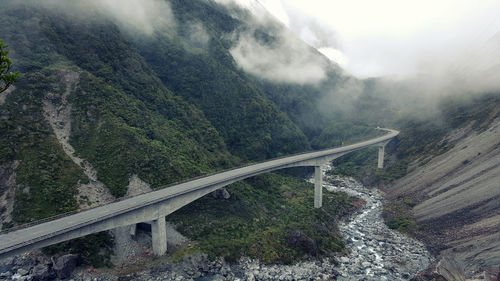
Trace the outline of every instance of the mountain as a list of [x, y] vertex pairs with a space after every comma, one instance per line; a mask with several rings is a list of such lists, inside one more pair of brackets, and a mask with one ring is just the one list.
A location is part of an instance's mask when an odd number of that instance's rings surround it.
[[[136, 6], [108, 7], [109, 1], [91, 1], [85, 5], [77, 1], [16, 1], [0, 0], [0, 38], [6, 43], [16, 71], [21, 73], [16, 84], [0, 97], [0, 220], [4, 229], [20, 224], [104, 204], [117, 198], [147, 191], [147, 186], [156, 189], [187, 179], [251, 162], [308, 150], [314, 138], [321, 134], [322, 127], [341, 115], [314, 109], [326, 95], [324, 90], [334, 91], [338, 81], [349, 78], [322, 55], [296, 38], [289, 39], [283, 26], [268, 19], [264, 22], [255, 21], [245, 10], [208, 1], [145, 1]], [[245, 254], [269, 261], [292, 262], [304, 256], [310, 250], [290, 247], [287, 243], [288, 232], [299, 231], [319, 241], [317, 256], [344, 249], [333, 222], [354, 208], [353, 199], [342, 194], [333, 194], [324, 198], [332, 204], [326, 213], [308, 208], [312, 193], [309, 184], [285, 175], [266, 175], [230, 186], [231, 200], [219, 200], [209, 197], [184, 208], [178, 215], [187, 235], [199, 240], [201, 249], [233, 258]], [[278, 69], [269, 68], [278, 65], [273, 61], [263, 61], [257, 68], [262, 72], [251, 72], [242, 63], [242, 56], [248, 53], [235, 54], [242, 40], [249, 40], [259, 45], [265, 53], [283, 51], [304, 54], [318, 75], [299, 82], [289, 81], [303, 75], [288, 75], [297, 69], [297, 63], [286, 61]], [[97, 235], [58, 246], [54, 249], [80, 249], [109, 238]], [[264, 257], [254, 250], [258, 243], [269, 243], [269, 250]], [[320, 231], [314, 230], [326, 220], [332, 222]], [[302, 223], [289, 224], [299, 213]], [[230, 216], [224, 210], [246, 210]], [[290, 189], [294, 189], [295, 200], [290, 200]], [[282, 42], [295, 42], [292, 49]], [[195, 224], [205, 235], [192, 229]], [[211, 220], [196, 220], [209, 215]], [[95, 249], [84, 252], [97, 255]], [[88, 263], [94, 258], [88, 255], [85, 259]], [[98, 258], [101, 265], [108, 259]], [[238, 240], [238, 243], [218, 243]], [[314, 79], [321, 79], [319, 87]], [[233, 227], [235, 220], [240, 227]], [[214, 223], [222, 227], [214, 229]]]

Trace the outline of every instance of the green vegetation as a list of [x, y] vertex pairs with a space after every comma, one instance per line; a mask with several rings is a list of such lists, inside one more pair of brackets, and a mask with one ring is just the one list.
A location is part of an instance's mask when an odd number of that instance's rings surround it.
[[7, 46], [3, 44], [3, 40], [0, 40], [0, 93], [4, 92], [10, 85], [16, 81], [17, 77], [19, 74], [18, 72], [14, 73], [10, 71], [12, 66], [12, 62], [10, 58], [6, 56], [8, 55]]
[[77, 183], [87, 181], [86, 177], [76, 164], [74, 164], [64, 152], [52, 132], [50, 127], [45, 121], [42, 111], [42, 98], [49, 89], [53, 90], [59, 87], [56, 74], [47, 70], [26, 74], [22, 76], [17, 86], [16, 94], [8, 96], [5, 104], [0, 105], [0, 132], [0, 163], [9, 163], [15, 160], [20, 160], [16, 181], [19, 187], [17, 191], [13, 215], [14, 221], [20, 223], [27, 222], [74, 210], [78, 207], [74, 197]]
[[[333, 252], [338, 252], [344, 250], [344, 245], [336, 230], [336, 223], [340, 218], [355, 208], [352, 203], [354, 199], [342, 193], [325, 193], [323, 199], [323, 208], [317, 209], [313, 208], [313, 185], [304, 181], [275, 174], [266, 174], [236, 183], [227, 188], [232, 197], [228, 200], [216, 199], [205, 197], [190, 204], [167, 218], [177, 224], [179, 231], [197, 242], [196, 247], [213, 257], [223, 256], [228, 260], [234, 260], [244, 255], [256, 258], [268, 263], [294, 263], [305, 255], [325, 256]], [[314, 241], [317, 248], [313, 246], [290, 246], [290, 235], [292, 231], [299, 231]]]
[[[228, 29], [232, 30], [242, 24], [227, 16], [221, 16], [219, 11], [209, 4], [198, 1], [172, 1], [176, 17], [182, 26], [190, 26], [193, 21], [193, 14], [203, 13], [199, 18], [203, 23], [209, 38], [203, 48], [194, 50], [185, 46], [189, 39], [184, 37], [190, 35], [180, 30], [176, 36], [165, 34], [151, 38], [139, 38], [134, 41], [141, 54], [149, 65], [168, 88], [199, 108], [224, 140], [230, 152], [245, 161], [253, 161], [266, 159], [302, 151], [309, 149], [308, 140], [301, 130], [271, 101], [267, 99], [262, 89], [236, 67], [233, 59], [228, 50], [227, 43], [220, 38], [222, 30]], [[221, 25], [226, 25], [226, 28], [221, 30]]]
[[389, 228], [394, 229], [401, 232], [408, 232], [408, 231], [411, 227], [415, 226], [415, 222], [411, 217], [405, 216], [399, 216], [387, 222], [387, 224]]
[[[374, 184], [389, 182], [405, 174], [409, 163], [446, 150], [451, 145], [440, 141], [448, 131], [473, 118], [479, 121], [475, 125], [479, 130], [498, 115], [498, 94], [470, 100], [460, 99], [448, 100], [442, 105], [443, 121], [396, 118], [397, 112], [387, 107], [383, 99], [369, 92], [370, 84], [339, 75], [334, 65], [329, 69], [327, 82], [316, 85], [289, 85], [264, 81], [246, 74], [238, 68], [229, 51], [234, 43], [231, 32], [250, 28], [248, 24], [232, 18], [221, 6], [205, 1], [169, 0], [177, 25], [156, 31], [150, 36], [131, 34], [109, 19], [100, 16], [91, 9], [74, 11], [20, 1], [3, 1], [0, 13], [0, 37], [9, 42], [13, 71], [20, 71], [15, 91], [4, 96], [0, 105], [0, 165], [19, 160], [13, 224], [23, 223], [78, 209], [75, 199], [77, 185], [88, 180], [78, 166], [65, 154], [43, 115], [43, 103], [49, 99], [59, 105], [66, 83], [60, 78], [68, 71], [79, 73], [79, 79], [67, 100], [72, 106], [70, 144], [75, 148], [77, 156], [88, 161], [96, 168], [98, 177], [116, 197], [126, 195], [129, 176], [136, 174], [155, 188], [238, 165], [316, 148], [325, 148], [359, 141], [381, 134], [373, 127], [392, 124], [401, 130], [401, 136], [387, 147], [386, 170], [376, 170], [376, 148], [355, 152], [338, 159], [334, 173], [356, 176]], [[196, 250], [235, 259], [243, 254], [271, 262], [291, 263], [306, 255], [324, 256], [333, 251], [342, 251], [343, 244], [336, 234], [334, 222], [353, 208], [352, 199], [344, 194], [325, 194], [325, 207], [320, 210], [312, 208], [313, 192], [309, 184], [281, 173], [253, 178], [229, 187], [231, 200], [216, 200], [209, 197], [194, 202], [171, 217], [185, 234], [198, 242]], [[88, 254], [88, 263], [105, 265], [109, 259], [95, 254], [99, 247], [110, 250], [111, 239], [101, 234], [53, 247], [57, 249], [69, 247]], [[336, 92], [322, 109], [326, 93], [331, 93], [345, 82], [365, 83], [367, 90], [358, 97]], [[316, 243], [317, 251], [290, 243], [290, 234], [297, 230]], [[259, 28], [254, 34], [265, 42], [272, 42], [274, 28]], [[400, 230], [413, 225], [405, 216], [394, 219], [392, 226]], [[191, 28], [199, 24], [207, 38], [192, 38]], [[329, 108], [330, 104], [347, 105], [348, 109]], [[11, 60], [0, 65], [10, 73]]]
[[113, 251], [113, 237], [107, 232], [100, 232], [65, 242], [43, 248], [42, 252], [48, 255], [63, 254], [77, 254], [82, 260], [83, 264], [90, 265], [97, 267], [111, 267], [112, 265], [110, 258]]
[[401, 232], [407, 233], [411, 233], [415, 231], [417, 227], [415, 220], [411, 217], [411, 210], [417, 203], [405, 197], [400, 197], [391, 201], [391, 204], [386, 204], [384, 207], [383, 216], [389, 228], [394, 229]]

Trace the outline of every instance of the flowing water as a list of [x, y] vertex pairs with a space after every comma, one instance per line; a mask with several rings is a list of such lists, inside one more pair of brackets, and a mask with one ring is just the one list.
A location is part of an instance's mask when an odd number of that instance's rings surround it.
[[349, 255], [338, 259], [340, 263], [337, 269], [340, 274], [337, 280], [369, 280], [407, 280], [428, 266], [432, 258], [423, 244], [418, 241], [391, 229], [386, 226], [382, 217], [383, 203], [384, 199], [378, 189], [368, 189], [352, 178], [325, 175], [332, 166], [326, 166], [323, 172], [325, 177], [324, 188], [330, 191], [341, 191], [366, 201], [365, 205], [359, 213], [339, 225], [340, 231], [346, 242]]

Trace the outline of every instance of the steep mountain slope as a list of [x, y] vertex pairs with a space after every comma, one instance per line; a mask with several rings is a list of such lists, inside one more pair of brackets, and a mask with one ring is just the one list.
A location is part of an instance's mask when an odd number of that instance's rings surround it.
[[469, 270], [480, 268], [493, 269], [500, 264], [500, 194], [500, 119], [496, 119], [485, 131], [478, 133], [467, 127], [448, 135], [445, 141], [453, 142], [455, 146], [444, 154], [435, 157], [426, 164], [417, 168], [391, 187], [391, 196], [422, 197], [415, 198], [415, 202], [419, 202], [412, 211], [417, 223], [432, 229], [430, 237], [426, 240], [436, 249], [444, 249], [440, 254], [444, 256], [450, 255], [454, 257]]
[[431, 159], [423, 165], [416, 165], [408, 175], [397, 181], [387, 189], [391, 198], [405, 197], [417, 204], [410, 211], [418, 225], [422, 226], [421, 230], [416, 232], [441, 256], [450, 256], [456, 259], [469, 273], [479, 269], [496, 269], [500, 263], [500, 195], [500, 119], [496, 118], [487, 129], [481, 132], [474, 131], [470, 126], [457, 130], [446, 136], [443, 140], [454, 144], [453, 148], [446, 152]]
[[[319, 134], [321, 126], [328, 124], [328, 119], [320, 113], [306, 113], [316, 105], [322, 91], [313, 87], [290, 83], [278, 83], [251, 76], [237, 63], [231, 51], [237, 43], [239, 30], [255, 30], [252, 22], [243, 21], [233, 13], [246, 15], [241, 9], [229, 9], [209, 1], [145, 1], [157, 17], [135, 17], [141, 12], [134, 10], [124, 18], [113, 7], [99, 6], [105, 2], [97, 1], [85, 5], [77, 1], [16, 1], [0, 0], [0, 36], [7, 44], [16, 69], [21, 75], [16, 85], [0, 97], [0, 218], [2, 229], [63, 213], [98, 205], [126, 195], [131, 184], [138, 181], [159, 189], [165, 185], [248, 162], [311, 149], [308, 137]], [[291, 261], [302, 258], [309, 251], [299, 248], [292, 249], [287, 243], [288, 232], [298, 231], [316, 239], [321, 249], [313, 254], [325, 255], [343, 248], [334, 221], [355, 207], [348, 196], [341, 194], [330, 195], [332, 206], [327, 212], [310, 208], [311, 185], [287, 176], [268, 175], [231, 186], [233, 196], [223, 204], [210, 197], [182, 210], [182, 225], [191, 237], [199, 239], [202, 250], [211, 251], [216, 244], [219, 254], [234, 258], [242, 254], [260, 257], [255, 248], [261, 243], [269, 243], [268, 261]], [[103, 241], [109, 246], [109, 237], [105, 234], [60, 245], [53, 249], [88, 247], [94, 241]], [[244, 205], [246, 213], [228, 217], [221, 205], [235, 209]], [[210, 221], [198, 222], [199, 209], [211, 214]], [[262, 29], [259, 34], [270, 36], [281, 29]], [[324, 223], [325, 214], [331, 222], [319, 232], [313, 230]], [[296, 189], [302, 196], [291, 201], [290, 191]], [[301, 217], [304, 224], [290, 224], [290, 219]], [[318, 53], [313, 51], [312, 56], [321, 62], [327, 60]], [[219, 233], [212, 222], [225, 227], [225, 233]], [[200, 226], [207, 235], [199, 235], [192, 226]], [[273, 209], [288, 215], [276, 219]], [[302, 116], [308, 115], [310, 120], [301, 123]], [[242, 228], [233, 228], [234, 219]], [[289, 99], [284, 98], [287, 92], [294, 93]], [[328, 76], [335, 79], [333, 67]], [[233, 238], [221, 241], [220, 235]], [[236, 237], [248, 237], [230, 243]], [[251, 231], [244, 225], [251, 225]]]
[[[461, 268], [470, 276], [477, 271], [486, 270], [496, 270], [500, 264], [500, 232], [500, 149], [500, 95], [493, 93], [466, 101], [447, 100], [444, 116], [448, 116], [445, 122], [450, 126], [436, 137], [429, 134], [414, 135], [413, 146], [407, 146], [408, 156], [413, 160], [409, 165], [405, 176], [384, 187], [391, 202], [386, 211], [386, 215], [390, 226], [411, 232], [424, 241], [436, 255], [456, 260]], [[408, 147], [422, 147], [427, 142], [427, 149], [410, 151]], [[430, 154], [431, 147], [439, 149]], [[425, 140], [425, 135], [431, 136], [431, 140]], [[424, 131], [436, 129], [424, 128]]]

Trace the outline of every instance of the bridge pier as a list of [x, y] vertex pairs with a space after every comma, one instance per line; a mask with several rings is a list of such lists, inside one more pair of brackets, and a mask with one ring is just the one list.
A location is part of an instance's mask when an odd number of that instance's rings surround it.
[[167, 250], [167, 245], [166, 226], [166, 222], [165, 217], [162, 216], [156, 220], [151, 221], [152, 241], [152, 245], [154, 254], [160, 256], [165, 254]]
[[137, 224], [133, 223], [135, 224], [130, 225], [130, 229], [129, 230], [130, 236], [134, 237], [136, 234], [137, 228]]
[[383, 165], [384, 161], [384, 156], [385, 148], [385, 144], [381, 146], [379, 146], [378, 155], [378, 168], [381, 169], [385, 166]]
[[317, 208], [321, 208], [322, 206], [322, 175], [321, 166], [315, 166], [315, 179], [314, 183], [315, 187], [314, 192], [314, 207]]

